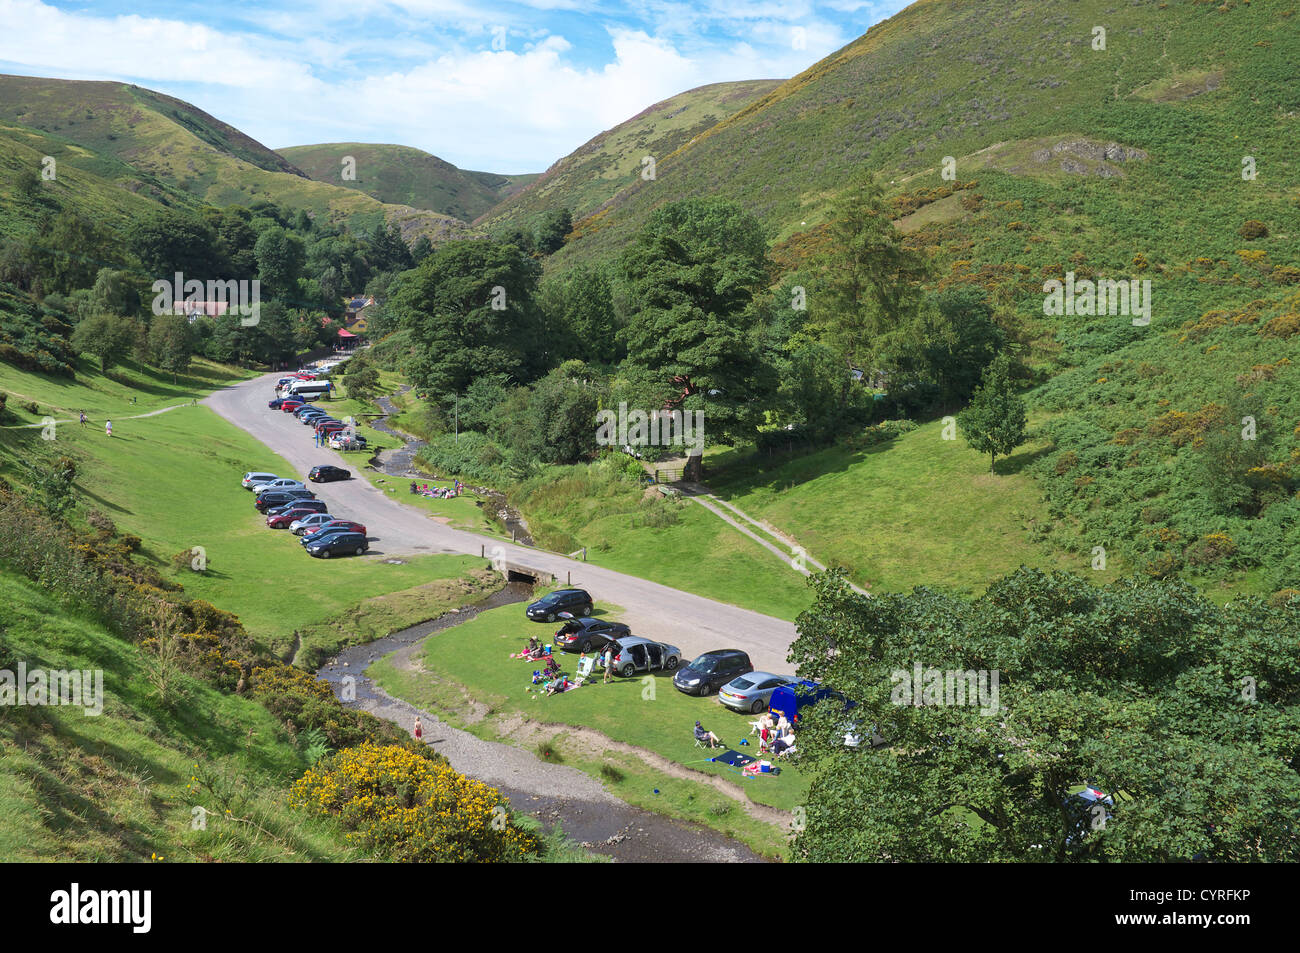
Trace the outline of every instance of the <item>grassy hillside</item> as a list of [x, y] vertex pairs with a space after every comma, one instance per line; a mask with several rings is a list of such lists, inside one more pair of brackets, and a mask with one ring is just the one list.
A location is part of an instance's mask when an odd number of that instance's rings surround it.
[[[47, 148], [59, 164], [88, 171], [134, 195], [139, 194], [164, 202], [174, 190], [217, 206], [271, 201], [293, 209], [304, 209], [322, 218], [367, 228], [385, 220], [398, 222], [407, 236], [425, 233], [435, 240], [464, 234], [467, 226], [455, 218], [399, 204], [384, 204], [361, 192], [313, 181], [280, 156], [226, 124], [188, 104], [137, 86], [112, 82], [87, 82], [0, 75], [0, 121], [4, 135]], [[114, 193], [114, 202], [131, 204], [133, 199]]]
[[715, 84], [693, 89], [656, 104], [623, 123], [599, 135], [553, 165], [537, 181], [494, 208], [481, 223], [486, 227], [521, 226], [548, 209], [567, 207], [576, 219], [596, 213], [623, 188], [641, 177], [644, 155], [661, 158], [674, 152], [727, 117], [731, 116], [779, 84], [775, 79]]
[[[405, 146], [361, 143], [332, 143], [281, 148], [279, 154], [314, 180], [361, 191], [384, 203], [428, 210], [469, 222], [488, 212], [493, 207], [537, 178], [535, 174], [509, 176], [464, 170], [421, 150]], [[342, 179], [344, 157], [350, 156], [355, 162], [355, 180]]]

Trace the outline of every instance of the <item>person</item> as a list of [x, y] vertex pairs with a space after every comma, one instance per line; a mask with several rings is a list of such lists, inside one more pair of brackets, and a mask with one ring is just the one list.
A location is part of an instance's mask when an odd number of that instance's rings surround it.
[[546, 687], [545, 694], [550, 695], [567, 691], [569, 683], [565, 675], [561, 675], [555, 679]]
[[112, 434], [112, 424], [111, 419], [106, 421], [106, 435], [111, 438]]
[[701, 743], [707, 743], [710, 748], [718, 747], [722, 744], [714, 733], [703, 728], [700, 721], [696, 720], [694, 728], [694, 735], [696, 740]]
[[792, 728], [787, 728], [786, 733], [777, 738], [773, 744], [772, 749], [774, 755], [779, 755], [794, 747], [795, 741], [795, 736]]
[[421, 741], [423, 734], [422, 725], [419, 717], [417, 716], [414, 723], [413, 734], [416, 741]]
[[613, 643], [608, 643], [604, 652], [603, 661], [604, 671], [603, 682], [608, 683], [612, 679], [614, 668], [614, 652]]
[[418, 490], [416, 481], [412, 480], [410, 484], [410, 494], [417, 494]]
[[87, 418], [84, 409], [80, 413], [80, 425], [84, 428], [87, 422]]

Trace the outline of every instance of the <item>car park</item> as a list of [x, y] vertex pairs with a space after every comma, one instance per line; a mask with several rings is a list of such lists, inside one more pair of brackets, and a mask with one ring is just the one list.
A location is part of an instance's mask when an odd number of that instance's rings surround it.
[[351, 479], [351, 472], [342, 468], [330, 465], [320, 465], [314, 467], [309, 471], [308, 480], [312, 482], [333, 482]]
[[267, 472], [251, 471], [244, 474], [242, 479], [241, 484], [245, 489], [252, 490], [257, 486], [279, 479], [278, 475]]
[[683, 693], [705, 696], [737, 677], [753, 671], [753, 666], [746, 652], [735, 649], [724, 649], [705, 653], [677, 672], [674, 678], [674, 686]]
[[334, 555], [361, 555], [368, 550], [368, 543], [366, 537], [360, 533], [340, 532], [327, 535], [322, 538], [316, 538], [310, 539], [305, 548], [309, 555], [321, 558], [329, 558]]
[[556, 632], [553, 641], [564, 651], [585, 653], [602, 650], [608, 643], [632, 636], [632, 632], [626, 624], [587, 617], [585, 618], [572, 618], [564, 622]]
[[317, 511], [301, 515], [290, 524], [289, 528], [294, 535], [303, 536], [308, 529], [320, 527], [335, 520], [328, 512]]
[[766, 709], [774, 689], [797, 681], [794, 677], [758, 671], [752, 671], [736, 677], [722, 686], [718, 692], [718, 700], [725, 706], [739, 712], [759, 713]]
[[639, 671], [674, 670], [680, 662], [681, 652], [677, 647], [641, 637], [630, 636], [611, 643], [615, 651], [612, 666], [615, 673], [623, 677], [629, 677]]
[[528, 605], [526, 609], [526, 617], [533, 621], [554, 622], [564, 611], [574, 616], [589, 616], [595, 607], [592, 598], [584, 589], [559, 589]]

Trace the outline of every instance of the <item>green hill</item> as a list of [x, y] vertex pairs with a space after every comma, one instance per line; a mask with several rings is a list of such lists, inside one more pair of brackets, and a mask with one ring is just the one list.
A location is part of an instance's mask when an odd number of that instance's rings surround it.
[[693, 89], [656, 104], [610, 130], [603, 132], [551, 166], [537, 181], [500, 203], [481, 221], [485, 227], [522, 226], [548, 209], [564, 207], [571, 211], [575, 219], [592, 214], [642, 174], [644, 156], [665, 157], [779, 85], [778, 79], [713, 84]]
[[[469, 222], [484, 214], [506, 198], [536, 179], [538, 174], [509, 175], [463, 170], [422, 150], [398, 145], [355, 143], [334, 143], [283, 148], [278, 153], [314, 180], [361, 191], [385, 203], [433, 211]], [[342, 178], [345, 157], [354, 159], [355, 179]]]
[[[314, 181], [274, 151], [191, 105], [144, 88], [116, 82], [84, 82], [0, 74], [0, 134], [35, 147], [49, 148], [60, 169], [71, 168], [95, 175], [129, 193], [170, 204], [178, 192], [215, 206], [268, 201], [360, 227], [370, 227], [384, 220], [398, 223], [408, 238], [424, 232], [436, 241], [465, 234], [468, 226], [453, 217], [404, 205], [382, 203], [361, 192]], [[125, 207], [134, 204], [129, 197], [114, 194], [112, 203], [124, 207], [108, 217], [129, 217]]]

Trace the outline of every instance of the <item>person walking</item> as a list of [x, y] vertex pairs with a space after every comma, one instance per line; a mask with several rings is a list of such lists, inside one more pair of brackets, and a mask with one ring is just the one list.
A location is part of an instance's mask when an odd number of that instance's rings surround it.
[[112, 435], [112, 424], [111, 419], [106, 420], [106, 435], [111, 438]]
[[87, 419], [84, 409], [80, 413], [80, 424], [83, 429], [86, 425]]

